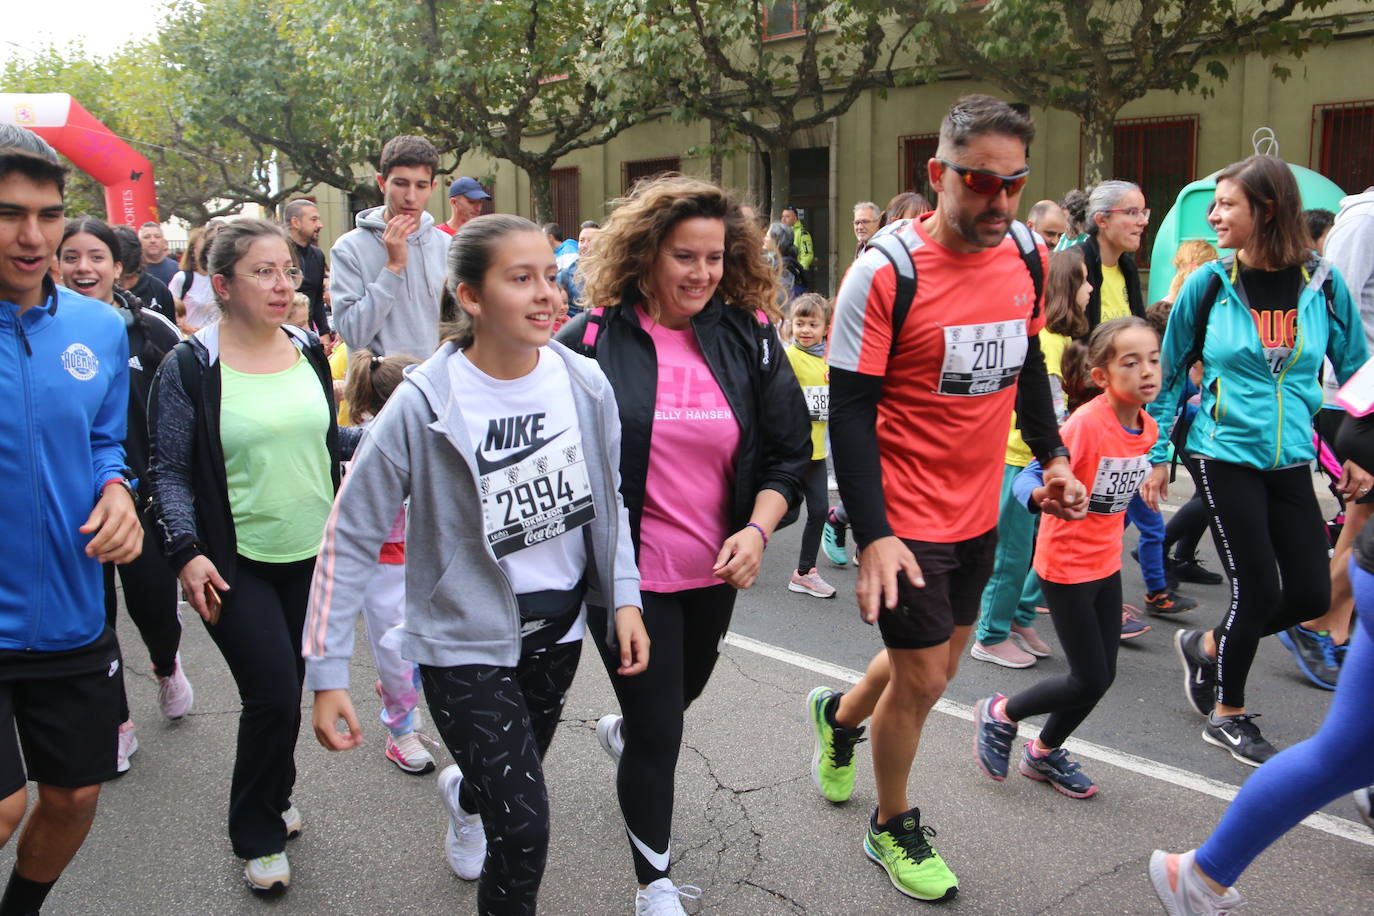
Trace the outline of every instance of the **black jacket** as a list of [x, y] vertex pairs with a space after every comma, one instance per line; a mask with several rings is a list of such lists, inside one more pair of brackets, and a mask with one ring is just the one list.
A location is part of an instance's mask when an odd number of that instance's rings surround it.
[[[1091, 295], [1085, 310], [1090, 333], [1101, 321], [1101, 309], [1102, 261], [1099, 241], [1096, 235], [1091, 235], [1082, 245], [1088, 280], [1092, 287]], [[1127, 301], [1131, 314], [1144, 319], [1145, 310], [1138, 268], [1132, 254], [1123, 251], [1118, 262], [1125, 281]]]
[[291, 239], [291, 246], [304, 276], [299, 291], [308, 297], [310, 304], [309, 313], [312, 329], [318, 334], [332, 334], [326, 313], [323, 293], [326, 270], [325, 256], [320, 248], [314, 245], [301, 246]]
[[[221, 374], [217, 351], [212, 355], [203, 339], [206, 329], [173, 347], [157, 372], [149, 406], [152, 494], [164, 554], [176, 572], [197, 555], [206, 555], [231, 587], [236, 573], [237, 546], [220, 435]], [[362, 434], [361, 428], [338, 428], [331, 372], [318, 337], [310, 332], [284, 328], [304, 354], [319, 378], [331, 419], [326, 441], [335, 492], [340, 484], [340, 461], [349, 459]], [[182, 350], [190, 354], [198, 368], [198, 378], [190, 381], [182, 375]], [[198, 388], [199, 399], [191, 398]], [[218, 346], [217, 334], [211, 340]]]
[[[148, 438], [148, 405], [155, 374], [164, 357], [181, 338], [174, 324], [165, 320], [160, 312], [148, 307], [130, 291], [116, 289], [114, 293], [118, 311], [124, 319], [129, 345], [129, 377], [130, 391], [127, 415], [127, 431], [124, 443], [127, 465], [135, 477], [141, 480], [146, 477], [150, 454]], [[139, 486], [140, 504], [147, 499], [147, 488]]]
[[[716, 296], [691, 321], [706, 362], [740, 425], [740, 442], [735, 465], [735, 482], [730, 501], [730, 530], [742, 529], [750, 519], [757, 494], [764, 489], [777, 490], [792, 507], [800, 501], [803, 475], [812, 453], [809, 415], [799, 384], [774, 329], [743, 309], [727, 306]], [[622, 427], [621, 472], [623, 497], [630, 516], [632, 533], [638, 554], [657, 387], [656, 347], [629, 301], [605, 311], [594, 346], [583, 343], [591, 313], [585, 312], [560, 330], [558, 342], [597, 360], [615, 390]], [[691, 485], [692, 467], [686, 459], [677, 469], [686, 487]]]

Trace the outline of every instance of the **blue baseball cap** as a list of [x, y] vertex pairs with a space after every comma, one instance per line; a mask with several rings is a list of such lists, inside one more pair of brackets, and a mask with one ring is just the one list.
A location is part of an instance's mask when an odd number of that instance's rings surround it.
[[475, 200], [490, 199], [489, 195], [476, 180], [470, 177], [460, 177], [451, 184], [448, 196], [452, 198], [462, 196]]

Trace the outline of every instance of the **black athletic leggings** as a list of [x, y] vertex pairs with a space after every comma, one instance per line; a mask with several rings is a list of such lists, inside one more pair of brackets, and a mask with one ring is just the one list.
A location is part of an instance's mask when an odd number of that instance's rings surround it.
[[[116, 630], [117, 613], [116, 570], [123, 590], [126, 610], [138, 629], [149, 654], [155, 675], [166, 677], [173, 673], [182, 630], [177, 607], [177, 577], [164, 558], [154, 536], [145, 527], [142, 554], [133, 562], [117, 566], [111, 563], [103, 564], [105, 609], [107, 622], [112, 631]], [[123, 687], [124, 676], [121, 668], [121, 723], [129, 719], [127, 700]], [[123, 652], [126, 662], [131, 653]]]
[[1231, 581], [1231, 606], [1214, 632], [1217, 644], [1217, 704], [1244, 708], [1246, 680], [1260, 639], [1326, 613], [1330, 600], [1330, 580], [1324, 523], [1307, 465], [1268, 471], [1198, 456], [1197, 462], [1199, 485], [1207, 505], [1219, 553]]
[[1120, 637], [1122, 589], [1119, 572], [1108, 577], [1084, 583], [1064, 584], [1041, 580], [1053, 624], [1069, 665], [1068, 674], [1042, 680], [1008, 699], [1005, 709], [1007, 717], [1019, 722], [1029, 716], [1050, 713], [1039, 738], [1046, 747], [1058, 748], [1088, 716], [1114, 681]]
[[803, 482], [807, 517], [803, 532], [797, 570], [804, 575], [816, 566], [817, 555], [821, 541], [823, 527], [826, 522], [829, 508], [828, 503], [827, 461], [823, 458], [810, 461], [804, 473]]
[[1209, 513], [1202, 495], [1195, 462], [1192, 458], [1181, 458], [1194, 482], [1194, 492], [1191, 498], [1176, 511], [1166, 526], [1164, 548], [1166, 558], [1170, 555], [1179, 560], [1194, 560], [1200, 542], [1209, 525]]
[[651, 644], [651, 661], [644, 673], [626, 678], [616, 673], [620, 656], [605, 644], [605, 609], [588, 607], [588, 624], [608, 671], [624, 717], [621, 732], [625, 744], [617, 775], [617, 792], [630, 840], [637, 879], [643, 885], [668, 875], [676, 767], [683, 731], [683, 712], [704, 690], [719, 656], [719, 646], [728, 628], [737, 594], [733, 586], [723, 585], [671, 593], [642, 592], [643, 618]]
[[580, 658], [582, 641], [556, 642], [576, 622], [578, 611], [547, 622], [546, 626], [522, 639], [520, 660], [515, 668], [478, 665], [447, 667], [419, 666], [426, 700], [442, 738], [463, 773], [459, 802], [464, 811], [481, 813], [488, 851], [477, 889], [479, 916], [523, 916], [534, 913], [549, 846], [549, 803], [541, 762], [552, 740]]

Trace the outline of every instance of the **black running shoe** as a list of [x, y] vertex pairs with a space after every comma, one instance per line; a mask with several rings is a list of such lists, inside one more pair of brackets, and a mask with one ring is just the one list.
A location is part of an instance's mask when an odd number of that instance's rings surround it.
[[1211, 585], [1220, 585], [1224, 579], [1223, 575], [1205, 568], [1196, 556], [1187, 558], [1174, 557], [1167, 561], [1169, 572], [1175, 580], [1189, 583]]
[[1185, 673], [1185, 696], [1189, 705], [1200, 715], [1209, 717], [1215, 706], [1216, 674], [1216, 663], [1202, 651], [1203, 630], [1185, 629], [1174, 632], [1175, 647]]
[[1204, 741], [1229, 751], [1232, 757], [1238, 761], [1253, 767], [1258, 767], [1277, 753], [1276, 749], [1264, 738], [1253, 721], [1259, 715], [1247, 713], [1224, 717], [1218, 723], [1209, 718], [1202, 732]]

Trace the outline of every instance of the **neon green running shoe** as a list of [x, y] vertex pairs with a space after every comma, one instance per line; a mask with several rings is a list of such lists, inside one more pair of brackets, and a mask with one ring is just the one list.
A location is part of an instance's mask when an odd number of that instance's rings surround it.
[[904, 895], [923, 901], [941, 901], [953, 899], [958, 891], [957, 878], [930, 844], [928, 838], [936, 835], [934, 828], [921, 825], [919, 808], [913, 808], [889, 820], [885, 829], [880, 829], [876, 821], [877, 811], [873, 813], [864, 843], [865, 852], [871, 860], [885, 868], [894, 887]]
[[855, 778], [854, 747], [863, 740], [864, 727], [852, 729], [833, 724], [827, 713], [833, 700], [837, 705], [841, 693], [824, 686], [813, 689], [809, 696], [807, 704], [816, 739], [812, 763], [813, 781], [823, 796], [833, 803], [844, 803], [852, 794]]

